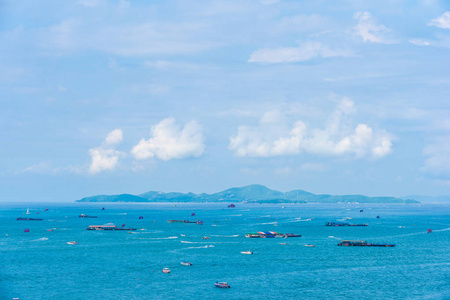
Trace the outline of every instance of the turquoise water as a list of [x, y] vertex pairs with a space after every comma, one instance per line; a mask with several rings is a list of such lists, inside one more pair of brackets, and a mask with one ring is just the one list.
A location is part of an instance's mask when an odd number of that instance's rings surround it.
[[[225, 204], [92, 204], [75, 204], [45, 205], [29, 204], [31, 217], [41, 217], [45, 221], [15, 221], [17, 217], [24, 217], [27, 205], [0, 205], [0, 251], [1, 255], [0, 284], [0, 299], [107, 299], [301, 299], [450, 299], [450, 205], [394, 204], [337, 204], [279, 205], [237, 204], [236, 208], [228, 209]], [[342, 239], [354, 239], [398, 244], [395, 248], [338, 247], [337, 243]], [[270, 231], [302, 234], [301, 238], [250, 239], [243, 237], [248, 231]], [[132, 234], [126, 231], [85, 231], [87, 225], [101, 225], [109, 222], [141, 229]], [[368, 227], [324, 227], [325, 222], [340, 220], [348, 216], [351, 223], [369, 223]], [[204, 225], [167, 223], [167, 219], [188, 219], [194, 211]], [[218, 289], [212, 284], [217, 281], [227, 281], [231, 289]], [[96, 220], [77, 218], [80, 213], [99, 216]], [[194, 266], [181, 266], [180, 261], [190, 261]], [[161, 273], [164, 266], [172, 269], [170, 274]], [[243, 255], [240, 251], [252, 250], [254, 255]], [[78, 245], [67, 245], [67, 241], [77, 241]], [[304, 244], [314, 244], [315, 248], [306, 248]], [[426, 234], [427, 228], [433, 228], [433, 233]], [[205, 235], [211, 239], [202, 240]]]

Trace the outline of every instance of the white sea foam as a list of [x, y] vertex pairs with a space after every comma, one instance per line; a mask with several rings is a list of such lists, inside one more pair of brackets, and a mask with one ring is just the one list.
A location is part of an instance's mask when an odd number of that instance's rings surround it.
[[45, 241], [49, 239], [47, 237], [43, 237], [35, 240], [33, 241]]

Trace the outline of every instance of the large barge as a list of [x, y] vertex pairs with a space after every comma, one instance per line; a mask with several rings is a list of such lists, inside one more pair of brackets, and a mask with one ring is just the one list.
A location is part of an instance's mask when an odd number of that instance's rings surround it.
[[371, 243], [364, 241], [359, 241], [345, 240], [341, 240], [341, 242], [336, 245], [341, 246], [357, 246], [376, 247], [395, 247], [395, 244], [379, 244]]
[[88, 230], [94, 230], [113, 231], [122, 231], [124, 230], [129, 231], [133, 231], [138, 229], [134, 228], [124, 228], [124, 226], [120, 227], [117, 227], [115, 224], [111, 223], [107, 223], [109, 224], [101, 225], [89, 225], [89, 227], [85, 229]]
[[267, 231], [269, 232], [264, 232], [248, 233], [244, 236], [247, 238], [284, 238], [297, 237], [301, 237], [301, 235], [297, 234], [293, 234], [291, 233], [287, 234], [279, 233], [272, 231]]
[[369, 225], [365, 223], [359, 224], [353, 224], [346, 222], [327, 222], [326, 221], [325, 226], [336, 226], [334, 227], [341, 226], [367, 226]]

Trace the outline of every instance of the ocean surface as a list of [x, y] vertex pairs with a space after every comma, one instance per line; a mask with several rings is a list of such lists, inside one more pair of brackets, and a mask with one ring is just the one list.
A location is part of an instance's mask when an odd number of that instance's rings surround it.
[[[119, 299], [412, 299], [450, 299], [450, 204], [284, 204], [269, 205], [236, 203], [236, 208], [227, 208], [227, 204], [146, 204], [71, 203], [67, 204], [0, 204], [0, 299]], [[269, 231], [302, 234], [300, 238], [245, 239], [246, 232]], [[342, 239], [363, 240], [376, 243], [394, 243], [397, 247], [340, 247], [336, 244]], [[102, 225], [110, 222], [121, 226], [138, 228], [132, 233], [125, 231], [85, 231], [89, 225]], [[346, 220], [351, 223], [369, 223], [368, 227], [326, 227], [324, 222]], [[167, 219], [202, 220], [204, 225], [176, 223], [168, 223]], [[218, 281], [229, 282], [230, 289], [215, 288], [213, 284]], [[41, 217], [44, 221], [16, 221], [17, 217]], [[98, 219], [78, 218], [80, 214], [98, 216]], [[181, 261], [190, 261], [194, 266], [181, 266]], [[243, 255], [240, 251], [252, 250], [254, 255]], [[161, 272], [166, 267], [171, 269], [170, 275]], [[78, 245], [68, 245], [68, 241], [76, 241]], [[304, 247], [305, 244], [315, 244], [314, 248]], [[29, 206], [30, 215], [24, 215]]]

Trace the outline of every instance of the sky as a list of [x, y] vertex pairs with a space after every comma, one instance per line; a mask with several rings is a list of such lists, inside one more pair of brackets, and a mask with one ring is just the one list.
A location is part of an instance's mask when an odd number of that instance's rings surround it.
[[159, 1], [117, 0], [31, 1], [1, 0], [0, 5], [0, 202], [48, 201], [66, 202], [97, 194], [142, 193], [149, 191], [211, 193], [234, 187], [258, 183], [283, 192], [300, 189], [319, 194], [362, 194], [370, 196], [450, 195], [450, 1], [429, 0], [329, 1], [313, 0]]

